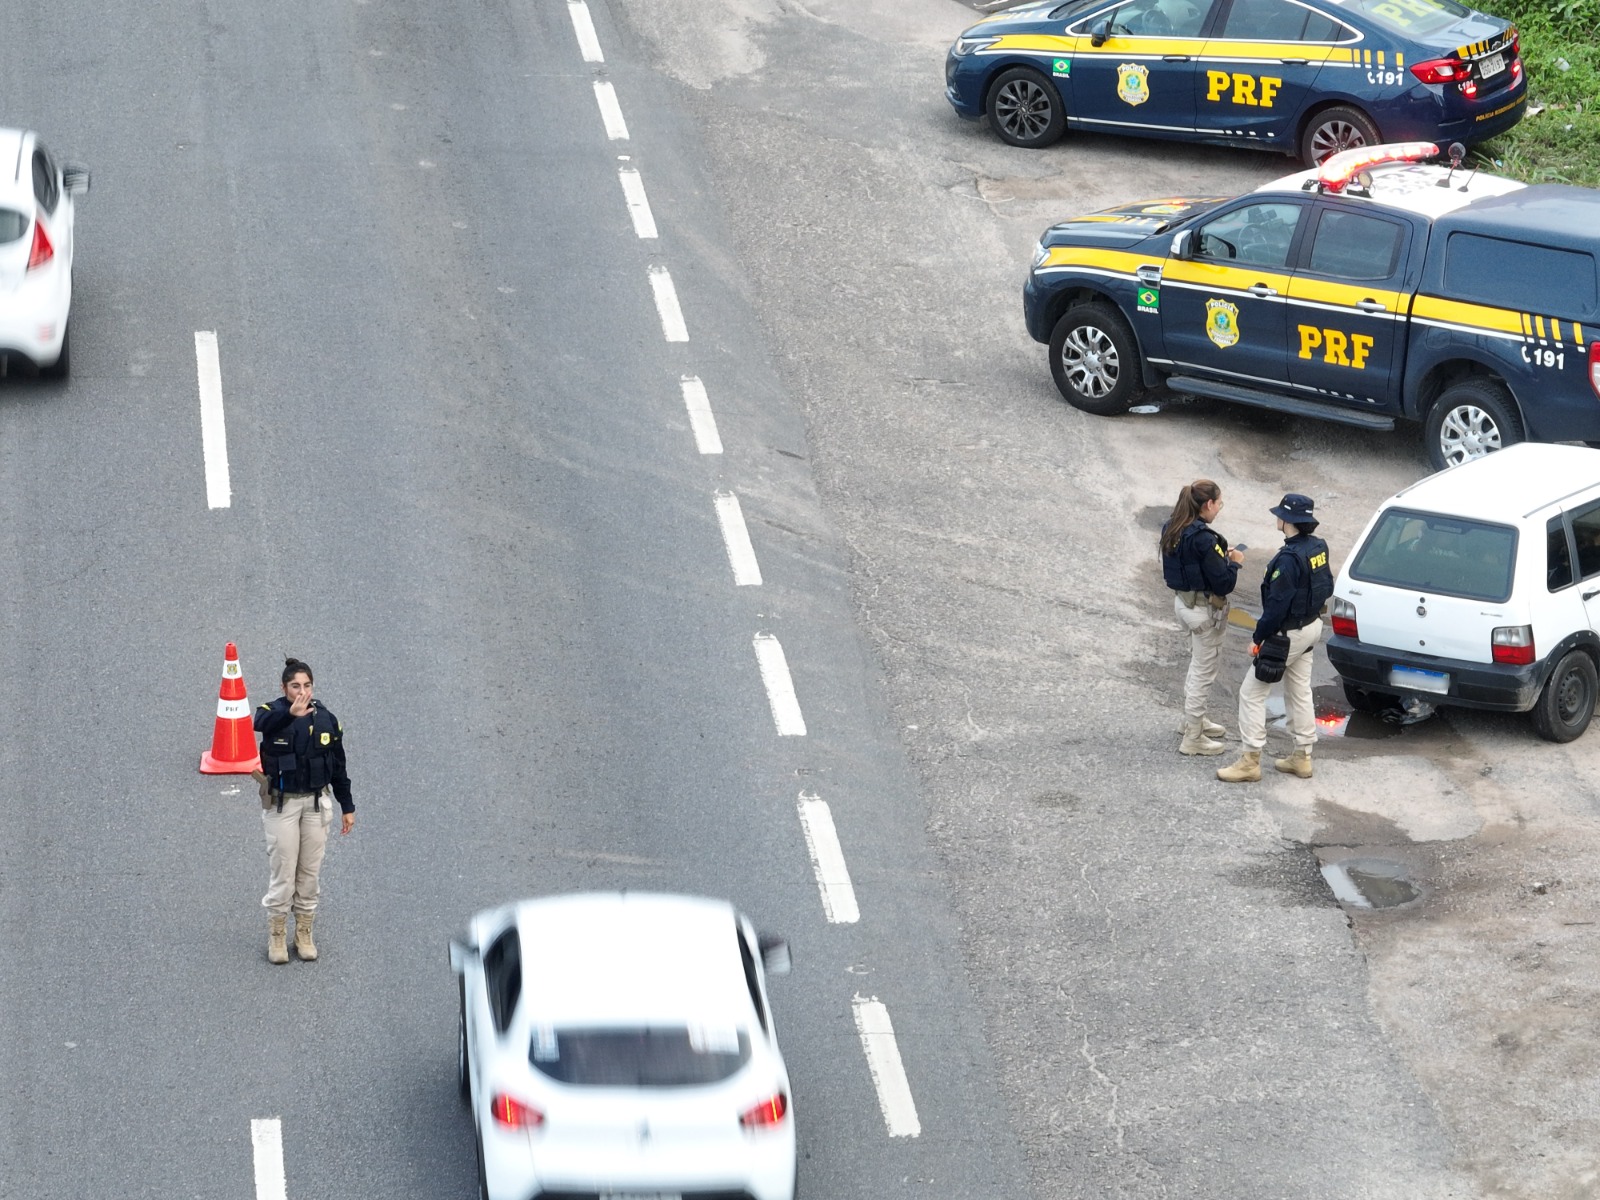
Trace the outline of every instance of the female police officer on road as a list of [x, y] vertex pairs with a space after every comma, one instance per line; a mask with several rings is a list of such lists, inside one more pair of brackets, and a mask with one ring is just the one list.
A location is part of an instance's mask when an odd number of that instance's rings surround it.
[[313, 676], [309, 664], [289, 657], [282, 672], [283, 696], [257, 708], [253, 724], [261, 739], [260, 753], [266, 781], [263, 787], [263, 823], [269, 855], [270, 883], [262, 902], [269, 912], [268, 961], [277, 964], [287, 963], [286, 922], [291, 909], [295, 915], [295, 953], [304, 961], [314, 961], [318, 954], [311, 932], [319, 895], [319, 877], [335, 798], [342, 813], [341, 834], [349, 834], [355, 819], [340, 722], [312, 696]]
[[1311, 688], [1313, 653], [1322, 633], [1321, 609], [1334, 590], [1327, 543], [1313, 534], [1317, 526], [1311, 497], [1290, 493], [1270, 510], [1286, 540], [1266, 569], [1262, 585], [1262, 613], [1253, 633], [1252, 662], [1239, 691], [1239, 718], [1242, 752], [1238, 761], [1217, 770], [1217, 778], [1231, 783], [1260, 780], [1260, 760], [1266, 737], [1265, 701], [1274, 680], [1282, 677], [1289, 728], [1296, 746], [1291, 756], [1275, 760], [1276, 770], [1303, 778], [1312, 777], [1311, 753], [1317, 735]]
[[1222, 505], [1220, 487], [1214, 482], [1202, 478], [1183, 488], [1160, 537], [1160, 551], [1165, 584], [1174, 592], [1174, 610], [1180, 625], [1189, 633], [1191, 657], [1185, 685], [1184, 720], [1179, 752], [1186, 755], [1218, 755], [1226, 746], [1213, 739], [1225, 733], [1224, 728], [1205, 719], [1206, 700], [1216, 676], [1219, 653], [1228, 618], [1228, 594], [1232, 592], [1243, 555], [1210, 527]]

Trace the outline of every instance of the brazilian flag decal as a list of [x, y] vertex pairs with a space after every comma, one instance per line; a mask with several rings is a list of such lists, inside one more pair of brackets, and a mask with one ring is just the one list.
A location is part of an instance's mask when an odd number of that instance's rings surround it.
[[1154, 287], [1140, 286], [1137, 293], [1137, 311], [1147, 313], [1159, 313], [1159, 289]]

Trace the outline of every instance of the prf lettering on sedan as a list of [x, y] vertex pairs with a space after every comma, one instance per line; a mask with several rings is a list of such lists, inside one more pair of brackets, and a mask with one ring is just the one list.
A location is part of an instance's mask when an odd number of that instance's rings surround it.
[[1221, 101], [1231, 88], [1231, 96], [1227, 98], [1231, 104], [1273, 108], [1273, 99], [1282, 86], [1282, 78], [1233, 73], [1216, 70], [1207, 70], [1208, 90], [1206, 100], [1213, 102]]
[[1321, 348], [1324, 363], [1363, 369], [1373, 344], [1373, 338], [1367, 335], [1357, 334], [1351, 335], [1339, 330], [1306, 325], [1298, 325], [1300, 340], [1299, 358], [1311, 359], [1314, 351]]

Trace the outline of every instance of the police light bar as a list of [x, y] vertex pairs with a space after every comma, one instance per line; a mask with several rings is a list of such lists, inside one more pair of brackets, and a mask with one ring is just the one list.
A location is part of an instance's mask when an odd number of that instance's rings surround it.
[[1393, 162], [1418, 162], [1439, 157], [1440, 152], [1436, 143], [1419, 141], [1358, 147], [1336, 153], [1323, 162], [1316, 177], [1319, 190], [1339, 194], [1353, 177], [1363, 170], [1382, 163]]

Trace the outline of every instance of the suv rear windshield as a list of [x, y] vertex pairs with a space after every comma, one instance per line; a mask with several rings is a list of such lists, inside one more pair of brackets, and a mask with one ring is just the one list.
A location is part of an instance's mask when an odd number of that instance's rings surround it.
[[20, 239], [28, 228], [29, 220], [23, 213], [8, 208], [0, 208], [0, 244]]
[[604, 1087], [676, 1087], [713, 1084], [731, 1077], [751, 1059], [751, 1042], [744, 1029], [670, 1027], [535, 1029], [529, 1061], [540, 1073], [565, 1084]]
[[1512, 527], [1393, 507], [1385, 511], [1349, 567], [1353, 579], [1412, 590], [1422, 594], [1443, 594], [1485, 601], [1500, 602], [1510, 597], [1518, 533]]

